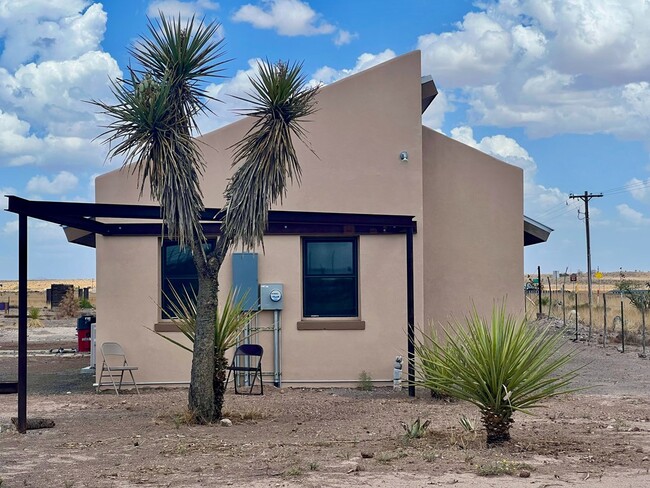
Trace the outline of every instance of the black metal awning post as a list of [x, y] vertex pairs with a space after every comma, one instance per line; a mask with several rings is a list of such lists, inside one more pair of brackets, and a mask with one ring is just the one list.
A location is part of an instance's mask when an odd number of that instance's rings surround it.
[[408, 337], [408, 386], [409, 396], [415, 397], [415, 367], [414, 363], [415, 359], [414, 346], [414, 282], [413, 259], [413, 228], [408, 228], [406, 234], [406, 249], [407, 283], [407, 313], [408, 329], [407, 333]]
[[28, 248], [28, 217], [24, 214], [19, 214], [19, 244], [18, 275], [19, 279], [18, 308], [19, 315], [18, 322], [18, 421], [17, 428], [20, 433], [26, 433], [27, 387], [27, 291], [28, 282], [27, 280]]

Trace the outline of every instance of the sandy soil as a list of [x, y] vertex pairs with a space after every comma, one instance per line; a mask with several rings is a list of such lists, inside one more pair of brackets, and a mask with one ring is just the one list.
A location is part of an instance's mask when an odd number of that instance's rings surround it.
[[[415, 487], [453, 485], [473, 487], [540, 487], [563, 486], [650, 487], [650, 361], [639, 358], [635, 350], [619, 354], [615, 348], [577, 343], [570, 346], [580, 349], [576, 364], [586, 364], [576, 386], [594, 386], [587, 392], [556, 399], [532, 416], [516, 414], [511, 443], [487, 450], [483, 431], [465, 432], [458, 421], [463, 414], [479, 425], [476, 409], [469, 404], [433, 400], [424, 390], [414, 399], [386, 388], [368, 392], [351, 389], [276, 389], [266, 384], [265, 396], [245, 397], [227, 393], [225, 411], [233, 426], [195, 426], [185, 423], [186, 390], [148, 390], [139, 395], [92, 394], [92, 379], [77, 373], [88, 358], [60, 355], [30, 357], [28, 416], [52, 418], [57, 426], [20, 435], [8, 425], [16, 412], [16, 396], [0, 396], [0, 486], [155, 487], [243, 486], [314, 487], [326, 486]], [[412, 422], [417, 418], [432, 420], [427, 434], [422, 439], [406, 440], [400, 422]], [[0, 378], [6, 377], [16, 358], [0, 356]]]

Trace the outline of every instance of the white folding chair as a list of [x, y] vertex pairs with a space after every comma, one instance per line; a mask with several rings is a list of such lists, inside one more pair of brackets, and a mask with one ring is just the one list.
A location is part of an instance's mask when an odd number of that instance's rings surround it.
[[[120, 344], [113, 342], [104, 342], [101, 347], [101, 352], [103, 360], [100, 376], [97, 387], [98, 393], [102, 385], [107, 385], [110, 383], [103, 383], [104, 378], [109, 379], [114, 388], [117, 396], [123, 385], [135, 386], [136, 392], [139, 394], [138, 386], [134, 378], [133, 371], [138, 370], [138, 367], [130, 366], [127, 361], [125, 354]], [[132, 382], [123, 383], [124, 375], [127, 371], [130, 374]], [[119, 382], [115, 381], [119, 378]]]

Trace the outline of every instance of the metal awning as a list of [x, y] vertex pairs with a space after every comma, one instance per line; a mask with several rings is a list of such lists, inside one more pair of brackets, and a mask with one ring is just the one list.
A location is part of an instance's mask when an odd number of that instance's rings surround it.
[[[95, 247], [95, 236], [156, 236], [164, 235], [159, 206], [147, 205], [86, 203], [40, 201], [32, 201], [14, 196], [9, 196], [8, 211], [65, 226], [65, 234], [70, 242], [90, 247]], [[283, 211], [269, 210], [267, 235], [365, 234], [404, 234], [410, 229], [413, 233], [417, 233], [417, 225], [413, 216], [317, 212]], [[223, 212], [217, 208], [208, 208], [203, 211], [201, 217], [204, 233], [210, 236], [219, 235]], [[112, 219], [106, 223], [98, 219]], [[158, 222], [140, 222], [143, 220], [150, 220]]]
[[547, 241], [553, 229], [542, 224], [524, 215], [524, 246], [527, 246], [535, 244], [542, 243]]
[[[27, 310], [28, 217], [34, 218], [64, 226], [68, 241], [95, 248], [97, 234], [104, 236], [160, 236], [165, 234], [159, 206], [41, 201], [33, 201], [9, 195], [7, 211], [18, 214], [19, 219], [18, 238], [19, 311], [18, 316], [19, 339], [18, 344], [18, 415], [17, 430], [25, 434], [27, 427]], [[267, 235], [377, 234], [403, 234], [406, 238], [406, 280], [407, 302], [408, 360], [409, 396], [415, 396], [414, 343], [414, 285], [413, 236], [418, 228], [413, 216], [313, 212], [269, 211]], [[205, 209], [201, 216], [204, 233], [209, 236], [219, 234], [223, 214], [221, 209]], [[150, 223], [142, 223], [142, 219], [155, 221]]]

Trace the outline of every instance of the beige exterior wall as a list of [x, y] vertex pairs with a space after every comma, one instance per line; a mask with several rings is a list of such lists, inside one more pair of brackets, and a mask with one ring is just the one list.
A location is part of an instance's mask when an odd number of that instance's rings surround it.
[[[286, 210], [413, 215], [419, 223], [422, 216], [422, 173], [420, 53], [413, 52], [323, 88], [318, 99], [318, 111], [307, 126], [313, 153], [297, 140], [296, 144], [303, 171], [302, 185], [290, 188], [281, 209]], [[365, 321], [365, 330], [297, 330], [297, 324], [302, 318], [301, 240], [299, 236], [270, 236], [265, 239], [266, 254], [259, 256], [259, 281], [284, 283], [285, 296], [282, 317], [282, 381], [307, 382], [325, 380], [356, 382], [361, 371], [365, 370], [375, 379], [391, 379], [394, 356], [406, 351], [406, 279], [405, 236], [392, 236], [361, 236], [359, 242], [359, 319]], [[160, 299], [160, 260], [159, 238], [99, 238], [97, 244], [97, 295], [106, 294], [97, 304], [97, 343], [115, 339], [124, 345], [128, 354], [140, 367], [139, 382], [180, 381], [189, 379], [190, 355], [160, 338], [150, 331], [161, 316], [156, 304]], [[231, 175], [231, 145], [240, 139], [249, 126], [250, 121], [242, 120], [201, 137], [208, 167], [202, 183], [207, 207], [221, 207], [227, 178]], [[104, 203], [150, 203], [147, 199], [139, 201], [135, 178], [124, 171], [115, 171], [98, 177], [96, 184], [96, 201]], [[422, 289], [422, 240], [415, 236], [415, 289]], [[271, 370], [273, 365], [271, 333], [263, 333], [259, 340], [265, 347], [264, 370]], [[231, 263], [228, 258], [219, 274], [222, 298], [231, 284]], [[258, 320], [260, 326], [272, 325], [272, 313], [263, 311]], [[421, 321], [423, 314], [421, 294], [416, 295], [416, 315]], [[409, 151], [409, 162], [401, 162], [399, 155], [403, 151]]]
[[[521, 276], [523, 271], [522, 171], [421, 127], [420, 53], [415, 51], [321, 89], [318, 111], [307, 126], [313, 152], [296, 142], [303, 173], [302, 185], [290, 188], [281, 209], [290, 210], [405, 215], [414, 216], [419, 228], [414, 240], [415, 325], [423, 325], [429, 319], [444, 320], [452, 313], [465, 313], [472, 302], [482, 311], [490, 310], [493, 300], [507, 295], [510, 308], [522, 306]], [[404, 235], [359, 236], [359, 319], [365, 322], [365, 330], [298, 330], [297, 323], [302, 320], [302, 261], [300, 236], [268, 236], [265, 240], [265, 253], [259, 252], [259, 283], [284, 283], [284, 308], [282, 312], [281, 371], [284, 384], [321, 384], [326, 381], [355, 383], [363, 369], [377, 380], [391, 380], [395, 355], [406, 355], [407, 306], [406, 301], [406, 239]], [[192, 355], [150, 332], [160, 319], [160, 241], [159, 237], [97, 238], [97, 342], [120, 341], [132, 362], [140, 367], [138, 382], [188, 382]], [[243, 136], [251, 121], [242, 120], [201, 137], [208, 167], [202, 183], [206, 207], [221, 207], [227, 178], [232, 174], [230, 146]], [[148, 199], [139, 202], [135, 176], [116, 170], [96, 179], [96, 201], [103, 203], [150, 203]], [[259, 341], [265, 348], [264, 371], [273, 369], [272, 333], [260, 332]], [[220, 275], [221, 300], [231, 285], [231, 260], [225, 260]], [[256, 323], [261, 327], [272, 326], [272, 312], [262, 312]], [[409, 162], [400, 162], [399, 153], [409, 152]], [[180, 333], [168, 333], [178, 339]]]
[[508, 310], [514, 313], [523, 311], [523, 291], [521, 281], [523, 270], [523, 173], [520, 168], [512, 166], [427, 128], [423, 128], [423, 144], [425, 156], [423, 176], [425, 219], [422, 237], [424, 241], [424, 314], [428, 321], [445, 324], [452, 318], [462, 319], [475, 306], [480, 315], [489, 316], [495, 302], [506, 299]]

